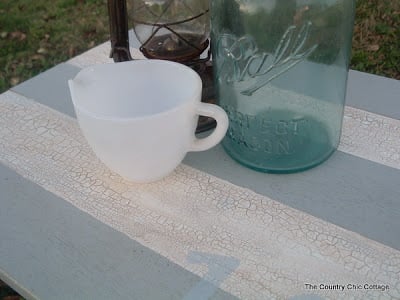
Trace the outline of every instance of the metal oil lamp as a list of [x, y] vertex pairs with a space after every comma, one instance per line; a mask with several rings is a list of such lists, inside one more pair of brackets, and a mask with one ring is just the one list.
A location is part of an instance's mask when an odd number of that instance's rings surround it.
[[[108, 0], [108, 8], [110, 21], [111, 49], [111, 56], [115, 62], [125, 61], [132, 59], [129, 49], [129, 36], [128, 31], [131, 27], [141, 45], [139, 50], [149, 59], [161, 59], [175, 61], [190, 66], [199, 74], [203, 81], [203, 89], [202, 102], [215, 103], [212, 74], [212, 68], [210, 60], [209, 41], [210, 26], [209, 11], [209, 0]], [[205, 131], [214, 127], [216, 123], [212, 118], [200, 117], [197, 132]]]

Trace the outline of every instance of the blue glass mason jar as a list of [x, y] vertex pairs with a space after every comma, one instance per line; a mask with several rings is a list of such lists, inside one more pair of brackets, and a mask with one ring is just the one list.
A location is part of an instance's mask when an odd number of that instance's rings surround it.
[[211, 0], [211, 35], [214, 72], [218, 102], [228, 113], [230, 124], [227, 134], [222, 143], [228, 154], [242, 164], [260, 171], [276, 173], [286, 173], [304, 170], [319, 164], [328, 158], [338, 147], [341, 131], [351, 48], [355, 8], [355, 0]]

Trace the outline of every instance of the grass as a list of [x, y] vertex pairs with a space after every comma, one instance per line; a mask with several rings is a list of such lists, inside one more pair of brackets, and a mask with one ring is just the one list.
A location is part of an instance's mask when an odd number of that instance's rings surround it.
[[[107, 9], [107, 0], [0, 0], [0, 93], [17, 84], [104, 41], [109, 38]], [[393, 78], [400, 79], [400, 0], [357, 0], [357, 8], [354, 32], [351, 68], [357, 70]], [[0, 281], [0, 299], [14, 300], [19, 298], [16, 293]]]
[[[17, 84], [104, 41], [109, 39], [107, 7], [107, 0], [34, 0], [1, 0], [0, 5], [0, 93]], [[357, 9], [353, 43], [353, 53], [351, 68], [357, 70], [393, 78], [400, 79], [400, 1], [386, 0], [357, 0]]]
[[357, 0], [357, 7], [356, 22], [354, 30], [353, 47], [353, 51], [351, 66], [354, 69], [397, 79], [400, 79], [400, 1], [386, 0]]
[[0, 0], [0, 91], [3, 91], [49, 68], [94, 46], [99, 43], [107, 40], [109, 36], [108, 29], [107, 4], [106, 0], [88, 0], [84, 1], [70, 0], [55, 0], [51, 1], [45, 0]]
[[[55, 0], [51, 1], [43, 0], [1, 0], [0, 5], [0, 93], [19, 83], [104, 41], [109, 38], [107, 9], [107, 0]], [[400, 79], [400, 1], [384, 0], [357, 0], [357, 9], [353, 43], [353, 53], [351, 68], [362, 71], [393, 78]]]

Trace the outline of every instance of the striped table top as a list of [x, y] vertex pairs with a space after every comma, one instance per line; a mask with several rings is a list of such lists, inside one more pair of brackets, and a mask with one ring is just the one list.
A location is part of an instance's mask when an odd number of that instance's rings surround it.
[[[326, 162], [315, 168], [301, 173], [285, 175], [262, 174], [242, 167], [227, 156], [221, 146], [199, 153], [190, 153], [174, 173], [160, 182], [149, 184], [135, 184], [125, 181], [102, 165], [90, 150], [78, 127], [67, 87], [67, 80], [73, 77], [84, 67], [100, 63], [113, 63], [108, 57], [110, 44], [104, 43], [19, 85], [0, 95], [0, 277], [27, 298], [38, 299], [355, 299], [400, 299], [400, 81], [393, 80], [350, 70], [342, 137], [338, 151]], [[136, 58], [142, 58], [139, 51], [133, 47], [132, 52]]]

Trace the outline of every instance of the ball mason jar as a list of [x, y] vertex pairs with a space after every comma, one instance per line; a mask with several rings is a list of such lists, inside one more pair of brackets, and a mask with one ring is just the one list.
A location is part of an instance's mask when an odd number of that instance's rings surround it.
[[256, 170], [274, 173], [286, 173], [304, 170], [317, 165], [326, 160], [338, 147], [341, 131], [351, 47], [355, 8], [355, 0], [212, 0], [211, 5], [211, 35], [214, 72], [218, 102], [228, 113], [230, 124], [227, 134], [222, 143], [224, 148], [230, 156], [242, 164]]

